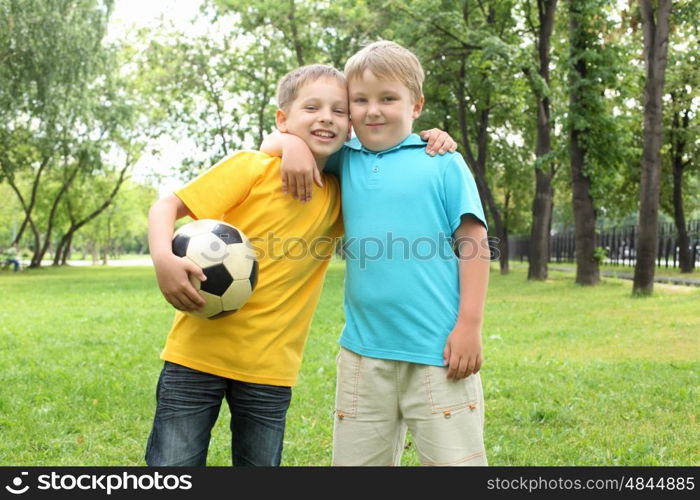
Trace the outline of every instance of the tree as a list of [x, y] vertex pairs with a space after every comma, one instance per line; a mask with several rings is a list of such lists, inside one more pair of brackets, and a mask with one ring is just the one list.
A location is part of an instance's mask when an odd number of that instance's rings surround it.
[[553, 209], [553, 201], [552, 180], [556, 172], [555, 165], [552, 157], [551, 142], [552, 125], [550, 99], [550, 40], [554, 26], [554, 19], [557, 0], [537, 0], [537, 23], [533, 22], [530, 15], [532, 0], [526, 0], [526, 21], [534, 37], [537, 57], [536, 76], [530, 66], [525, 66], [523, 70], [530, 84], [536, 104], [536, 120], [537, 128], [535, 172], [535, 191], [532, 207], [532, 218], [528, 262], [528, 280], [543, 280], [547, 278], [549, 257], [550, 237]]
[[[105, 210], [85, 224], [84, 230], [76, 232], [73, 239], [76, 243], [76, 247], [93, 254], [93, 262], [97, 262], [99, 256], [105, 264], [111, 256], [115, 256], [124, 251], [142, 253], [147, 247], [147, 215], [149, 206], [157, 199], [157, 193], [152, 187], [139, 184], [126, 180], [113, 201]], [[86, 201], [89, 206], [85, 208], [74, 206], [73, 209], [88, 213], [92, 212], [95, 204], [100, 202], [103, 196], [98, 196], [96, 200], [89, 200], [89, 193]], [[115, 181], [114, 174], [111, 179], [104, 179], [103, 185], [94, 187], [99, 190], [110, 191]], [[64, 251], [62, 257], [64, 265], [70, 251]]]
[[656, 9], [652, 0], [640, 0], [640, 5], [644, 43], [644, 57], [646, 69], [646, 76], [644, 96], [644, 107], [643, 152], [641, 162], [641, 173], [639, 227], [636, 260], [633, 287], [633, 295], [651, 295], [653, 288], [657, 247], [657, 231], [661, 168], [660, 151], [662, 143], [663, 104], [662, 100], [668, 49], [669, 31], [669, 19], [671, 8], [671, 0], [659, 0]]
[[603, 200], [611, 196], [605, 192], [614, 192], [619, 171], [624, 165], [626, 149], [622, 143], [621, 120], [614, 114], [614, 101], [608, 101], [606, 95], [610, 92], [616, 93], [619, 85], [618, 74], [626, 68], [611, 34], [615, 28], [609, 13], [613, 3], [609, 0], [568, 0], [569, 26], [569, 78], [568, 82], [569, 106], [567, 123], [569, 138], [572, 202], [575, 227], [576, 266], [576, 283], [583, 285], [595, 285], [600, 281], [599, 263], [596, 257], [597, 241], [596, 226], [598, 212]]
[[[0, 81], [0, 166], [1, 178], [8, 183], [17, 197], [24, 213], [24, 220], [16, 236], [19, 241], [26, 227], [32, 231], [34, 252], [30, 267], [38, 267], [49, 244], [52, 220], [42, 224], [35, 221], [34, 212], [43, 179], [49, 171], [60, 169], [70, 162], [75, 168], [66, 170], [63, 181], [52, 195], [48, 215], [53, 216], [75, 173], [87, 157], [86, 149], [79, 146], [80, 138], [90, 135], [81, 127], [85, 124], [82, 119], [88, 107], [84, 96], [105, 60], [101, 44], [112, 4], [111, 0], [58, 0], [50, 3], [37, 0], [0, 0]], [[29, 180], [28, 190], [22, 191], [23, 179]], [[43, 242], [40, 234], [41, 226], [47, 231]]]
[[693, 167], [700, 159], [700, 149], [698, 131], [697, 114], [700, 109], [700, 71], [696, 62], [697, 55], [692, 51], [683, 50], [684, 46], [696, 46], [700, 41], [697, 20], [700, 13], [700, 4], [697, 2], [677, 3], [671, 15], [669, 58], [666, 73], [665, 93], [667, 97], [664, 115], [665, 145], [662, 149], [662, 178], [672, 177], [672, 182], [662, 182], [661, 191], [661, 205], [667, 213], [672, 213], [676, 228], [679, 253], [679, 265], [681, 273], [688, 273], [693, 271], [695, 265], [691, 247], [691, 241], [686, 223], [686, 205], [690, 198], [683, 186], [689, 182], [690, 174], [697, 174], [698, 169]]
[[523, 89], [520, 80], [512, 78], [514, 69], [510, 63], [517, 46], [513, 29], [515, 21], [512, 15], [513, 0], [495, 0], [443, 5], [444, 9], [435, 10], [430, 2], [409, 2], [387, 1], [381, 17], [388, 27], [384, 31], [394, 34], [393, 39], [413, 50], [420, 57], [426, 72], [424, 91], [428, 108], [435, 108], [422, 116], [417, 125], [421, 128], [440, 125], [456, 138], [469, 166], [473, 171], [476, 183], [491, 229], [498, 239], [500, 273], [508, 273], [508, 229], [504, 211], [506, 198], [498, 198], [496, 188], [500, 172], [490, 160], [492, 142], [495, 136], [507, 141], [506, 134], [495, 135], [491, 132], [500, 128], [515, 130], [509, 123], [509, 117], [515, 109], [521, 109], [519, 97]]

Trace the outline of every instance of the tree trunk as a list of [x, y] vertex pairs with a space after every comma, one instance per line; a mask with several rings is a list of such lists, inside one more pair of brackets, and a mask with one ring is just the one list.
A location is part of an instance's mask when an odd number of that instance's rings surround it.
[[553, 202], [552, 175], [536, 166], [536, 184], [532, 210], [533, 217], [531, 231], [528, 258], [528, 280], [545, 280], [548, 276], [548, 264], [550, 252], [550, 229], [552, 220]]
[[[576, 283], [583, 285], [595, 285], [600, 281], [599, 266], [595, 258], [596, 238], [595, 230], [596, 220], [596, 215], [590, 191], [590, 179], [586, 176], [585, 171], [587, 153], [584, 138], [588, 130], [577, 128], [576, 124], [572, 123], [570, 129], [570, 158], [572, 177], [572, 197], [575, 225]], [[586, 49], [584, 39], [580, 32], [581, 28], [579, 22], [578, 15], [571, 4], [570, 10], [571, 50], [574, 61], [570, 84], [570, 106], [571, 114], [570, 121], [575, 122], [573, 116], [581, 101], [581, 82], [586, 80], [587, 74], [586, 60], [580, 56]]]
[[[17, 196], [25, 214], [25, 217], [15, 237], [14, 242], [19, 242], [22, 238], [24, 231], [29, 223], [32, 230], [35, 234], [35, 240], [38, 234], [37, 230], [33, 223], [31, 217], [36, 201], [38, 189], [41, 177], [53, 156], [53, 150], [50, 153], [44, 156], [37, 170], [33, 180], [30, 198], [28, 204], [24, 199], [18, 187], [14, 182], [14, 175], [11, 175], [12, 169], [8, 168], [4, 163], [0, 163], [0, 167], [2, 167], [3, 172], [8, 180], [10, 185]], [[35, 260], [32, 257], [32, 262]]]
[[682, 166], [677, 165], [674, 158], [673, 190], [674, 220], [678, 235], [677, 242], [679, 249], [679, 264], [681, 273], [691, 273], [694, 268], [694, 263], [692, 253], [690, 247], [690, 239], [688, 235], [685, 218], [682, 196], [682, 176], [683, 170]]
[[290, 4], [290, 19], [291, 39], [294, 50], [296, 57], [298, 66], [304, 66], [304, 60], [303, 49], [302, 44], [299, 38], [296, 22], [296, 12], [295, 0], [289, 0]]
[[644, 45], [644, 56], [646, 64], [646, 77], [644, 99], [643, 151], [641, 163], [641, 174], [639, 224], [636, 262], [634, 276], [633, 291], [634, 295], [650, 295], [653, 291], [654, 276], [657, 251], [657, 231], [661, 165], [660, 150], [662, 143], [662, 99], [668, 48], [669, 18], [672, 0], [658, 0], [658, 9], [654, 11], [652, 0], [640, 0]]
[[40, 263], [49, 248], [51, 243], [51, 238], [56, 214], [60, 201], [69, 188], [75, 178], [83, 163], [82, 161], [78, 161], [77, 165], [65, 180], [54, 200], [47, 221], [47, 228], [45, 233], [44, 246], [39, 250], [38, 259]]
[[[554, 169], [549, 162], [543, 160], [551, 151], [550, 101], [548, 96], [541, 94], [533, 83], [532, 89], [536, 99], [537, 107], [537, 140], [536, 144], [535, 191], [532, 208], [532, 221], [528, 262], [528, 280], [545, 280], [548, 275], [548, 268], [550, 240], [550, 233], [553, 205], [553, 194], [552, 181], [554, 174]], [[539, 75], [549, 86], [550, 40], [554, 22], [554, 16], [557, 0], [538, 0], [539, 31], [537, 45], [539, 60]]]
[[64, 266], [66, 265], [71, 252], [71, 248], [73, 235], [73, 232], [69, 232], [67, 235], [67, 239], [64, 244], [63, 251], [61, 258], [60, 264]]
[[590, 181], [583, 172], [586, 155], [585, 149], [581, 143], [579, 131], [572, 130], [571, 136], [572, 197], [575, 225], [576, 283], [583, 285], [595, 285], [600, 281], [599, 266], [597, 261], [594, 257], [597, 244], [595, 228], [596, 224], [596, 214], [590, 194]]
[[[690, 246], [691, 242], [687, 231], [683, 201], [683, 175], [685, 167], [690, 164], [690, 160], [684, 161], [686, 142], [685, 132], [689, 129], [690, 115], [690, 110], [686, 109], [681, 120], [680, 110], [676, 110], [673, 114], [671, 133], [671, 158], [673, 169], [673, 197], [674, 221], [678, 235], [677, 243], [679, 248], [679, 265], [681, 273], [691, 273], [694, 268], [694, 261]], [[672, 101], [676, 102], [676, 96], [671, 92]]]
[[52, 264], [52, 266], [57, 266], [61, 265], [61, 259], [63, 252], [63, 247], [65, 243], [67, 235], [64, 234], [59, 241], [58, 245], [57, 245]]
[[509, 273], [508, 248], [508, 235], [502, 217], [489, 186], [486, 176], [486, 162], [488, 155], [488, 127], [490, 116], [490, 94], [486, 94], [484, 106], [477, 114], [477, 156], [474, 155], [469, 136], [469, 128], [467, 122], [467, 114], [464, 84], [466, 73], [465, 61], [463, 59], [460, 71], [460, 78], [457, 88], [459, 104], [458, 110], [459, 114], [460, 131], [467, 161], [474, 171], [475, 182], [480, 195], [485, 214], [490, 213], [493, 224], [493, 229], [498, 239], [499, 261], [501, 274]]

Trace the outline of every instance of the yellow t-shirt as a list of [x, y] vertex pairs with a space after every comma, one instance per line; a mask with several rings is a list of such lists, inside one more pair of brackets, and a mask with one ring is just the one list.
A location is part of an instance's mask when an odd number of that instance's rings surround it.
[[208, 218], [222, 220], [242, 230], [256, 248], [259, 264], [258, 284], [247, 303], [237, 312], [214, 320], [200, 319], [178, 311], [161, 355], [162, 359], [201, 371], [241, 381], [273, 385], [290, 386], [295, 385], [312, 317], [319, 298], [335, 239], [342, 233], [340, 189], [336, 177], [324, 175], [324, 188], [314, 187], [312, 201], [303, 204], [281, 193], [280, 159], [255, 151], [240, 151], [223, 160], [175, 193], [197, 219]]

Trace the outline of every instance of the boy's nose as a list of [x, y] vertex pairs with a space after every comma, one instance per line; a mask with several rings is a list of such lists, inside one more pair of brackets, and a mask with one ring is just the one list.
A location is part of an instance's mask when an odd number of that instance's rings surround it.
[[322, 123], [332, 123], [332, 114], [328, 112], [324, 112], [320, 114], [319, 119]]

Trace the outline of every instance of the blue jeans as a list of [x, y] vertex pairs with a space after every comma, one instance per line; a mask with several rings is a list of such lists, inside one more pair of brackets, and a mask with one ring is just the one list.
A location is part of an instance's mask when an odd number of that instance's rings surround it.
[[233, 464], [239, 466], [279, 466], [282, 452], [286, 413], [291, 400], [291, 388], [238, 381], [202, 372], [166, 361], [159, 377], [157, 388], [157, 406], [152, 430], [147, 443], [146, 461], [149, 466], [205, 466], [212, 429], [218, 417], [222, 400], [225, 396], [231, 412], [230, 428], [232, 433], [231, 450]]

